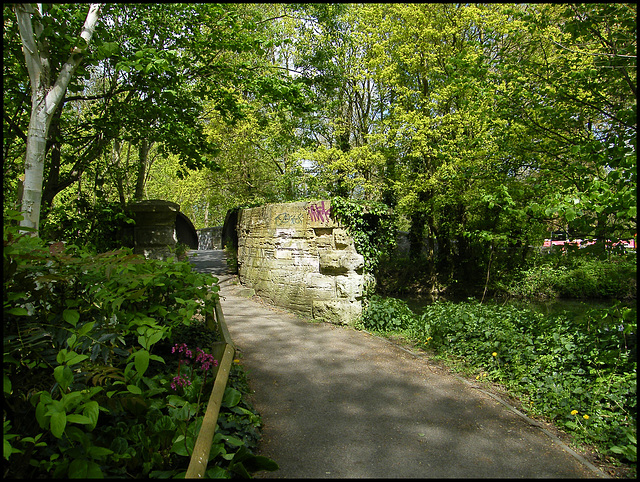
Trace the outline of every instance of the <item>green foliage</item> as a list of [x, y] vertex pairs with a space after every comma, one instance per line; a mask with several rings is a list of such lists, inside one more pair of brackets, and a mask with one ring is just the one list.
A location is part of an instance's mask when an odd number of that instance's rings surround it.
[[[274, 60], [274, 51], [283, 39], [275, 30], [281, 7], [250, 4], [193, 4], [147, 5], [105, 4], [90, 47], [86, 51], [59, 109], [53, 115], [48, 133], [42, 196], [43, 209], [48, 207], [58, 193], [83, 189], [123, 203], [142, 196], [154, 160], [174, 157], [176, 166], [171, 166], [171, 183], [184, 174], [206, 168], [209, 173], [220, 168], [221, 149], [230, 146], [218, 144], [206, 131], [211, 124], [233, 125], [249, 117], [252, 132], [241, 135], [265, 151], [264, 170], [279, 172], [288, 166], [275, 165], [273, 150], [286, 145], [291, 137], [293, 115], [308, 108], [304, 82], [288, 75]], [[24, 147], [29, 121], [30, 86], [13, 4], [4, 7], [3, 52], [6, 86], [4, 97], [5, 156], [8, 160], [3, 180], [5, 195], [13, 199], [19, 194], [18, 179], [24, 171]], [[51, 72], [44, 76], [54, 82], [80, 32], [87, 5], [44, 5], [41, 16], [33, 14], [33, 20], [42, 24], [41, 36]], [[195, 197], [193, 191], [179, 193], [184, 204], [206, 204], [214, 210], [217, 202], [204, 195], [195, 203], [188, 202]], [[257, 133], [268, 133], [269, 139], [257, 139]], [[199, 222], [201, 213], [187, 213]], [[198, 185], [198, 194], [211, 189]], [[208, 218], [204, 207], [202, 218]]]
[[40, 236], [47, 241], [59, 241], [80, 246], [87, 250], [100, 253], [123, 247], [132, 247], [133, 243], [132, 237], [134, 221], [127, 213], [124, 207], [116, 202], [111, 202], [99, 199], [94, 204], [85, 198], [76, 198], [56, 204], [48, 213], [40, 228]]
[[635, 299], [637, 295], [637, 284], [636, 280], [637, 268], [635, 256], [628, 257], [616, 256], [605, 261], [596, 258], [574, 255], [561, 256], [547, 255], [539, 258], [537, 263], [530, 268], [517, 272], [509, 286], [504, 288], [510, 296], [532, 299], [541, 298], [574, 298], [591, 299], [596, 298]]
[[228, 268], [231, 273], [238, 273], [238, 258], [237, 249], [232, 246], [231, 244], [227, 244], [224, 248], [225, 254], [225, 258]]
[[476, 380], [498, 382], [523, 401], [523, 410], [549, 419], [572, 434], [577, 441], [594, 445], [603, 453], [628, 463], [636, 463], [636, 421], [637, 417], [636, 382], [637, 359], [636, 342], [637, 327], [636, 310], [617, 304], [606, 310], [590, 310], [583, 319], [569, 317], [567, 313], [553, 317], [537, 312], [505, 305], [483, 304], [473, 300], [461, 303], [437, 301], [429, 305], [419, 314], [410, 314], [406, 305], [399, 300], [374, 297], [363, 315], [363, 327], [385, 333], [401, 333], [419, 345], [449, 360], [455, 360], [467, 374], [476, 375]]
[[397, 230], [395, 219], [390, 213], [388, 206], [381, 203], [352, 201], [341, 197], [336, 197], [331, 199], [331, 216], [345, 225], [353, 238], [357, 252], [364, 257], [365, 271], [371, 273], [378, 265], [382, 256], [386, 255], [395, 247]]
[[295, 152], [296, 158], [312, 163], [317, 185], [322, 186], [321, 191], [315, 195], [335, 195], [349, 198], [378, 199], [382, 187], [382, 183], [379, 174], [383, 171], [384, 163], [384, 156], [379, 152], [374, 151], [366, 144], [366, 146], [354, 147], [345, 152], [337, 148], [328, 149], [323, 146], [318, 146], [315, 150], [301, 149]]
[[[527, 11], [521, 18], [530, 25], [534, 35], [526, 50], [532, 52], [510, 69], [506, 76], [517, 71], [514, 94], [509, 99], [509, 111], [516, 107], [527, 134], [545, 132], [543, 144], [536, 148], [545, 155], [561, 155], [566, 161], [564, 169], [568, 176], [557, 176], [552, 162], [544, 161], [541, 166], [556, 189], [541, 199], [548, 215], [561, 215], [570, 227], [601, 239], [633, 236], [636, 231], [637, 191], [636, 133], [636, 87], [630, 76], [637, 68], [635, 39], [637, 35], [636, 8], [621, 4], [582, 4], [573, 6], [547, 5]], [[552, 47], [552, 57], [545, 53], [545, 62], [540, 62], [542, 45]], [[528, 115], [536, 109], [535, 120]]]
[[369, 299], [363, 314], [361, 322], [362, 326], [366, 329], [381, 332], [399, 330], [407, 329], [411, 324], [415, 315], [410, 309], [404, 301], [394, 298], [384, 298], [378, 295], [374, 295]]
[[[214, 377], [209, 374], [215, 363], [205, 349], [220, 337], [202, 326], [205, 313], [212, 313], [218, 296], [217, 279], [210, 275], [193, 272], [189, 262], [146, 260], [125, 249], [99, 254], [58, 243], [47, 246], [40, 238], [18, 233], [17, 227], [8, 223], [4, 229], [3, 330], [4, 456], [8, 463], [7, 477], [170, 477], [184, 475], [198, 433]], [[232, 368], [210, 458], [209, 473], [227, 477], [237, 473], [246, 476], [256, 470], [275, 470], [275, 462], [252, 454], [259, 435], [260, 418], [246, 402], [246, 384], [239, 367]], [[180, 348], [194, 347], [190, 357]], [[11, 218], [20, 214], [9, 211]]]
[[[624, 5], [455, 5], [451, 4], [387, 5], [352, 5], [312, 30], [320, 32], [317, 44], [308, 41], [310, 29], [300, 29], [299, 43], [306, 48], [298, 63], [317, 78], [316, 90], [327, 100], [309, 132], [305, 158], [317, 161], [328, 192], [346, 191], [355, 197], [370, 184], [376, 186], [376, 194], [409, 223], [417, 254], [424, 236], [439, 243], [439, 252], [430, 253], [439, 276], [444, 282], [493, 280], [496, 274], [524, 266], [526, 246], [540, 244], [545, 229], [567, 226], [602, 239], [632, 236], [635, 232], [636, 195], [635, 122], [636, 96], [632, 79], [635, 68], [635, 7]], [[361, 163], [354, 146], [366, 147], [371, 165]], [[339, 50], [341, 58], [354, 59], [348, 66], [326, 61]], [[376, 162], [380, 153], [385, 162]]]

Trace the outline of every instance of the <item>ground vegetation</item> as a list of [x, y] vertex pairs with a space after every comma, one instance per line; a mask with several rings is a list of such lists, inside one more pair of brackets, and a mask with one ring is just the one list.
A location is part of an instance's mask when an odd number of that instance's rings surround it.
[[552, 423], [570, 438], [579, 451], [591, 453], [594, 462], [614, 474], [626, 477], [635, 476], [637, 460], [637, 310], [620, 302], [606, 309], [593, 309], [580, 316], [567, 312], [552, 316], [532, 309], [470, 299], [464, 302], [438, 301], [414, 311], [403, 300], [375, 295], [370, 300], [359, 327], [408, 344], [414, 349], [427, 353], [477, 383], [512, 400], [521, 411], [533, 418]]
[[[190, 263], [172, 258], [166, 261], [147, 260], [124, 249], [97, 254], [74, 245], [44, 244], [40, 238], [21, 233], [17, 223], [4, 227], [3, 332], [3, 438], [4, 476], [10, 478], [103, 478], [163, 478], [184, 476], [198, 436], [215, 377], [218, 362], [211, 353], [219, 334], [205, 326], [206, 313], [212, 313], [219, 293], [216, 277], [194, 272]], [[278, 469], [275, 461], [255, 455], [262, 420], [246, 399], [250, 391], [238, 359], [232, 367], [219, 414], [206, 474], [210, 477], [249, 477], [257, 471]]]

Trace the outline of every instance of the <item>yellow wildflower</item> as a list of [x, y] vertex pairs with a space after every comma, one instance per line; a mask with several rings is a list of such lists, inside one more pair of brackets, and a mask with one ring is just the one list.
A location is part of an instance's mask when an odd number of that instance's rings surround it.
[[589, 415], [585, 415], [587, 414], [583, 415], [583, 417], [586, 421], [587, 420], [589, 419]]
[[497, 357], [497, 352], [493, 352], [492, 355], [493, 357]]
[[578, 412], [578, 410], [572, 410], [571, 413], [571, 415], [576, 415]]

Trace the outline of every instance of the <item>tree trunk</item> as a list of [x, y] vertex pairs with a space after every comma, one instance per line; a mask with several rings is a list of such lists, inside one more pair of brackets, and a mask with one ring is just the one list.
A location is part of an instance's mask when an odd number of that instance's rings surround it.
[[419, 259], [422, 254], [424, 234], [424, 230], [426, 222], [426, 216], [422, 211], [416, 210], [410, 215], [411, 223], [408, 236], [409, 240], [409, 255], [411, 259]]
[[134, 198], [136, 201], [140, 201], [143, 199], [145, 179], [146, 177], [146, 169], [148, 161], [148, 156], [150, 149], [150, 144], [146, 138], [142, 139], [139, 150], [139, 166], [136, 185], [135, 193]]
[[124, 174], [122, 166], [122, 143], [120, 139], [116, 138], [114, 141], [112, 150], [113, 154], [113, 163], [115, 167], [114, 171], [115, 173], [115, 180], [118, 193], [119, 201], [122, 206], [125, 206], [126, 203], [126, 199], [123, 180]]
[[37, 234], [39, 225], [42, 197], [44, 165], [48, 131], [52, 119], [63, 98], [72, 75], [83, 58], [83, 53], [89, 44], [103, 4], [91, 4], [80, 36], [84, 39], [86, 46], [74, 48], [59, 74], [54, 85], [51, 85], [51, 75], [48, 49], [49, 47], [43, 34], [44, 29], [41, 20], [42, 12], [35, 10], [31, 4], [17, 4], [15, 10], [31, 85], [31, 114], [28, 132], [25, 159], [25, 171], [21, 210], [24, 218], [19, 224]]
[[35, 229], [36, 233], [38, 229], [41, 205], [43, 180], [44, 164], [48, 123], [44, 102], [36, 102], [32, 109], [28, 131], [25, 161], [25, 172], [23, 184], [22, 201], [21, 211], [24, 218], [20, 223], [21, 226]]
[[61, 152], [60, 131], [60, 121], [62, 106], [56, 110], [49, 127], [48, 142], [48, 146], [45, 152], [45, 157], [50, 150], [50, 161], [47, 178], [43, 188], [43, 192], [41, 202], [41, 211], [46, 217], [46, 213], [51, 206], [56, 195], [59, 191], [58, 187], [60, 180]]

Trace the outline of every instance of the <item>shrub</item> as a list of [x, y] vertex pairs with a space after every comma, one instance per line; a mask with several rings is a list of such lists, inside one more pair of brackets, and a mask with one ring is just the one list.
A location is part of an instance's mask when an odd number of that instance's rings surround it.
[[509, 294], [518, 298], [539, 299], [560, 297], [565, 298], [600, 298], [631, 299], [637, 297], [636, 274], [636, 257], [628, 258], [621, 256], [612, 257], [607, 261], [575, 255], [559, 262], [557, 257], [551, 257], [524, 271], [519, 275], [514, 277], [515, 281], [507, 288]]
[[134, 221], [120, 203], [97, 199], [94, 204], [83, 198], [78, 199], [73, 198], [49, 210], [42, 222], [40, 228], [40, 235], [44, 240], [53, 241], [62, 241], [68, 244], [73, 244], [94, 252], [104, 252], [125, 247], [133, 247], [133, 227]]
[[[202, 419], [213, 380], [211, 358], [205, 349], [217, 335], [204, 329], [199, 319], [213, 310], [218, 294], [217, 279], [210, 275], [193, 272], [189, 262], [146, 260], [126, 249], [94, 255], [82, 249], [57, 243], [47, 246], [40, 238], [19, 234], [16, 226], [4, 225], [3, 331], [4, 453], [9, 477], [172, 477], [184, 474]], [[250, 454], [260, 422], [256, 413], [242, 400], [242, 392], [232, 386], [237, 377], [231, 374], [221, 409], [220, 427], [214, 438], [207, 476], [248, 475], [247, 468], [274, 470], [275, 462]], [[191, 358], [187, 384], [186, 361], [168, 347], [189, 346], [197, 357]]]
[[397, 226], [396, 220], [390, 212], [389, 207], [382, 203], [372, 201], [362, 202], [350, 200], [339, 196], [331, 199], [331, 216], [347, 227], [350, 234], [353, 238], [357, 252], [364, 257], [364, 270], [372, 274], [380, 262], [381, 258], [389, 254], [396, 244]]
[[372, 295], [364, 311], [362, 322], [363, 328], [382, 332], [403, 329], [409, 326], [413, 320], [414, 314], [403, 300], [392, 298], [384, 298], [378, 295]]
[[224, 249], [226, 256], [226, 262], [229, 272], [234, 274], [238, 274], [238, 256], [237, 249], [232, 246], [231, 244], [227, 244]]

